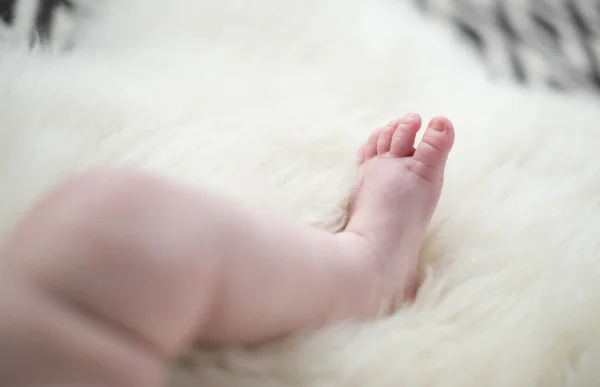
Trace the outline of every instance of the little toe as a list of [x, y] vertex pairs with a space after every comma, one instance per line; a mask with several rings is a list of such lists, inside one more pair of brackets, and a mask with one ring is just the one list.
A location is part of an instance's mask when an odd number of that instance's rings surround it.
[[365, 145], [363, 144], [358, 150], [356, 155], [357, 161], [357, 163], [359, 166], [364, 163], [365, 159]]
[[413, 166], [413, 172], [422, 178], [427, 181], [434, 182], [440, 181], [443, 177], [446, 160], [454, 142], [454, 130], [453, 126], [449, 120], [443, 117], [437, 117], [431, 120], [421, 142], [416, 149], [413, 158], [415, 162]]
[[364, 147], [364, 162], [376, 156], [377, 154], [377, 146], [378, 140], [380, 135], [384, 129], [383, 127], [378, 128], [372, 133]]
[[402, 120], [400, 119], [396, 119], [387, 124], [383, 129], [379, 137], [377, 144], [377, 154], [381, 155], [390, 151], [391, 141], [392, 141], [392, 137], [398, 126]]
[[421, 118], [418, 114], [412, 113], [402, 118], [396, 128], [396, 129], [392, 135], [389, 152], [391, 157], [405, 157], [412, 156], [414, 150], [413, 146], [415, 141], [416, 135], [421, 126]]

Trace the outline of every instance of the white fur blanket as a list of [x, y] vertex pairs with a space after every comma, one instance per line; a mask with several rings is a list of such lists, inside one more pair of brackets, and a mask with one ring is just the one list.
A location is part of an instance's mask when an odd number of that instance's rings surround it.
[[557, 96], [545, 91], [523, 90], [487, 82], [485, 71], [442, 26], [428, 22], [401, 0], [116, 0], [97, 21], [81, 31], [75, 49], [67, 54], [29, 53], [18, 48], [3, 47], [0, 60], [0, 233], [5, 233], [40, 191], [69, 171], [99, 162], [133, 163], [190, 182], [217, 187], [249, 203], [332, 231], [344, 218], [343, 204], [352, 182], [355, 149], [375, 125], [410, 111], [451, 117], [457, 129], [457, 142], [449, 163], [445, 188], [422, 254], [423, 284], [416, 301], [387, 320], [360, 326], [341, 324], [310, 335], [259, 348], [193, 353], [177, 365], [172, 386], [317, 387], [459, 386], [463, 387], [596, 386], [600, 381], [600, 116], [597, 99], [587, 95]]

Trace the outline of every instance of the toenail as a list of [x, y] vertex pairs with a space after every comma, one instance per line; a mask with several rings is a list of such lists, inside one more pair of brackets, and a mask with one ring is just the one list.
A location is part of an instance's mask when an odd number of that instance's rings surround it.
[[407, 114], [406, 118], [410, 121], [414, 121], [419, 119], [419, 115], [415, 113], [411, 113]]
[[446, 129], [446, 125], [447, 126], [445, 121], [440, 119], [434, 119], [432, 123], [431, 128], [437, 131], [442, 132]]

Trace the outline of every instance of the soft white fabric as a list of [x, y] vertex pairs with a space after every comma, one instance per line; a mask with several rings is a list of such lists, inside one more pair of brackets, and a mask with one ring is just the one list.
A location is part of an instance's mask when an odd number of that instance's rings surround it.
[[449, 163], [445, 189], [422, 255], [424, 282], [416, 301], [387, 320], [359, 326], [344, 324], [262, 348], [194, 353], [179, 364], [172, 386], [181, 387], [283, 387], [434, 386], [453, 387], [595, 386], [600, 380], [600, 178], [598, 101], [586, 95], [564, 97], [491, 84], [469, 51], [454, 40], [443, 26], [430, 24], [401, 0], [116, 0], [97, 21], [81, 31], [76, 49], [67, 55], [29, 54], [17, 48], [2, 48], [0, 64], [0, 233], [5, 234], [40, 191], [70, 171], [99, 162], [133, 163], [192, 183], [212, 186], [256, 206], [334, 231], [344, 219], [344, 203], [352, 182], [355, 149], [374, 127], [409, 111], [450, 116], [457, 128], [457, 142]]

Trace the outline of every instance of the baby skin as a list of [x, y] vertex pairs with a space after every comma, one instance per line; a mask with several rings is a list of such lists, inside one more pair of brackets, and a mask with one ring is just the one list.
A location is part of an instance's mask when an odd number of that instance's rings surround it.
[[88, 385], [112, 387], [165, 387], [168, 364], [196, 342], [210, 345], [255, 343], [342, 320], [375, 318], [399, 298], [413, 298], [417, 285], [417, 258], [428, 225], [440, 195], [446, 160], [453, 144], [454, 130], [447, 118], [433, 118], [416, 149], [413, 144], [422, 119], [412, 113], [375, 131], [359, 151], [359, 181], [351, 199], [349, 224], [343, 231], [333, 234], [243, 208], [209, 191], [188, 187], [137, 171], [107, 168], [86, 171], [57, 186], [31, 209], [0, 249], [0, 381], [14, 387], [37, 387], [53, 385]]

